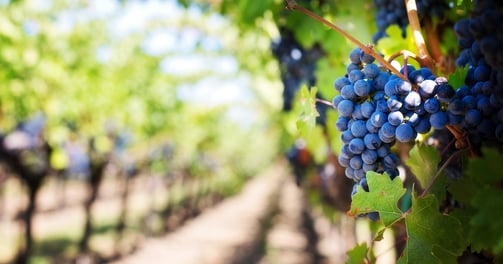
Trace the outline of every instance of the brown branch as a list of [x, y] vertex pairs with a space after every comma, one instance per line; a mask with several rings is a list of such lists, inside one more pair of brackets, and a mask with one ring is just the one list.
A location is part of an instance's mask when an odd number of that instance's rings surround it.
[[329, 27], [343, 36], [357, 46], [364, 52], [372, 56], [378, 61], [385, 67], [400, 78], [404, 80], [409, 80], [380, 55], [371, 48], [361, 42], [334, 24], [312, 12], [298, 5], [295, 0], [286, 0], [287, 4], [287, 9], [291, 10], [295, 10], [300, 12], [312, 18]]
[[406, 10], [407, 8], [407, 14], [409, 22], [415, 43], [418, 50], [419, 59], [423, 62], [422, 66], [429, 68], [435, 74], [435, 70], [433, 61], [426, 46], [425, 40], [422, 35], [421, 28], [418, 15], [417, 8], [415, 0], [405, 0]]
[[441, 61], [443, 56], [442, 53], [437, 33], [438, 34], [436, 27], [433, 26], [433, 23], [430, 17], [425, 18], [425, 30], [427, 38], [427, 45], [429, 50], [431, 51], [431, 55], [435, 63], [436, 62], [437, 63]]
[[316, 102], [317, 102], [327, 105], [331, 107], [333, 107], [333, 104], [329, 101], [319, 98], [316, 98]]

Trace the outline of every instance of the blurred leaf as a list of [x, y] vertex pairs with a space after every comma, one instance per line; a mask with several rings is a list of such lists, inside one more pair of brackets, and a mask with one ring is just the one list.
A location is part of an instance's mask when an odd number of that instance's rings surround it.
[[297, 127], [303, 137], [308, 138], [312, 131], [316, 125], [316, 119], [319, 115], [316, 109], [316, 97], [317, 87], [312, 87], [310, 92], [308, 88], [305, 84], [301, 89], [299, 93], [299, 102], [297, 103], [299, 106], [299, 112], [298, 116]]
[[464, 66], [466, 67], [460, 67], [456, 68], [455, 72], [450, 75], [448, 81], [449, 84], [456, 89], [456, 90], [464, 85], [465, 85], [465, 80], [468, 70], [469, 66], [467, 65]]
[[370, 249], [367, 247], [367, 243], [366, 242], [362, 242], [362, 243], [357, 245], [352, 249], [347, 252], [348, 258], [349, 258], [346, 264], [360, 264], [367, 263], [367, 254]]

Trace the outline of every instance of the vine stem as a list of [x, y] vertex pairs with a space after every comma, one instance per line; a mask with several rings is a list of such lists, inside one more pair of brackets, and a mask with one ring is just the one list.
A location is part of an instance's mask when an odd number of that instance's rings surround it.
[[333, 107], [333, 104], [330, 102], [326, 100], [318, 98], [316, 98], [316, 102], [317, 102]]
[[404, 80], [409, 80], [395, 68], [391, 64], [375, 51], [371, 48], [358, 40], [334, 24], [303, 7], [297, 4], [295, 0], [286, 0], [287, 4], [287, 9], [292, 10], [296, 10], [318, 21], [334, 30], [356, 45], [366, 53], [372, 56], [378, 61], [385, 67], [400, 78]]
[[409, 22], [413, 36], [418, 52], [418, 60], [420, 61], [421, 65], [426, 67], [430, 69], [434, 73], [436, 72], [433, 61], [430, 55], [424, 39], [421, 32], [421, 28], [418, 15], [416, 1], [414, 0], [405, 0], [406, 10], [407, 8], [407, 14]]
[[462, 149], [452, 154], [445, 162], [440, 168], [435, 175], [428, 185], [424, 190], [419, 197], [423, 197], [430, 191], [434, 184], [437, 180], [441, 174], [450, 162], [457, 156], [461, 153], [465, 151], [465, 149]]

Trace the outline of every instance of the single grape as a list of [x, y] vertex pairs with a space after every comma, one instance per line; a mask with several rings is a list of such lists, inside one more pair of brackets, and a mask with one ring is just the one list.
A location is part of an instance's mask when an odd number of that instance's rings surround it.
[[435, 94], [437, 85], [435, 81], [431, 80], [425, 80], [419, 83], [419, 92], [421, 96], [425, 98], [429, 98], [433, 96]]
[[360, 169], [362, 168], [363, 162], [362, 157], [359, 155], [354, 155], [350, 160], [350, 167], [354, 169], [355, 170]]
[[367, 149], [362, 152], [361, 157], [362, 161], [367, 164], [374, 164], [377, 160], [378, 156], [376, 151], [371, 149]]
[[364, 136], [364, 140], [365, 146], [367, 149], [376, 149], [380, 147], [382, 143], [382, 142], [379, 138], [378, 134], [374, 133], [369, 133]]
[[363, 80], [357, 80], [354, 84], [354, 93], [359, 96], [362, 97], [368, 96], [368, 93], [369, 95], [371, 89], [370, 85], [368, 81], [361, 79]]
[[375, 106], [372, 102], [368, 101], [365, 101], [361, 106], [361, 112], [363, 117], [366, 118], [370, 118], [373, 112], [374, 113], [375, 111]]
[[440, 109], [440, 103], [435, 97], [427, 99], [424, 103], [424, 107], [425, 111], [432, 114], [438, 112]]
[[380, 74], [381, 71], [380, 71], [379, 67], [375, 64], [371, 63], [364, 66], [363, 70], [364, 74], [364, 77], [368, 79], [373, 79], [377, 78]]
[[350, 100], [356, 97], [355, 90], [354, 91], [354, 86], [351, 84], [347, 85], [344, 85], [346, 86], [342, 87], [340, 94], [344, 99]]
[[402, 113], [403, 112], [397, 111], [393, 111], [388, 114], [388, 122], [394, 126], [396, 126], [400, 125], [403, 121], [404, 117]]
[[412, 141], [416, 138], [417, 134], [417, 133], [411, 125], [407, 123], [403, 123], [405, 124], [401, 124], [396, 128], [395, 135], [397, 140], [401, 142], [408, 142]]
[[351, 131], [354, 137], [364, 137], [368, 132], [367, 128], [366, 127], [366, 121], [362, 120], [357, 120], [353, 122], [351, 126]]
[[436, 129], [444, 129], [447, 124], [448, 118], [446, 113], [442, 111], [441, 111], [431, 114], [431, 115], [429, 119], [431, 126], [432, 127]]
[[353, 138], [349, 143], [348, 145], [349, 149], [350, 152], [354, 154], [361, 154], [365, 148], [365, 146], [364, 141], [360, 138]]
[[354, 105], [352, 101], [345, 99], [338, 104], [337, 109], [341, 116], [347, 117], [351, 116], [352, 113], [354, 109]]
[[347, 77], [341, 77], [337, 79], [336, 80], [334, 83], [334, 87], [336, 91], [340, 92], [342, 88], [343, 87], [351, 83]]

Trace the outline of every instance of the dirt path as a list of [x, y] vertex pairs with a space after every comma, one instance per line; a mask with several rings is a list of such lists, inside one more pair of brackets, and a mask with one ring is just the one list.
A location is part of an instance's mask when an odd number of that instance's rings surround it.
[[259, 264], [306, 264], [319, 262], [316, 255], [317, 253], [313, 251], [312, 245], [309, 240], [309, 226], [306, 225], [303, 213], [305, 210], [305, 201], [301, 190], [294, 184], [293, 179], [288, 179], [282, 187], [278, 203], [278, 213], [274, 220], [274, 223], [268, 233], [266, 239], [266, 253]]
[[118, 263], [182, 263], [186, 264], [195, 263], [199, 264], [248, 263], [255, 263], [254, 259], [261, 256], [261, 247], [259, 239], [267, 225], [267, 220], [271, 218], [271, 213], [274, 211], [280, 186], [288, 176], [286, 170], [283, 166], [275, 166], [262, 175], [255, 178], [248, 183], [240, 194], [230, 198], [213, 208], [206, 211], [198, 217], [190, 221], [184, 226], [172, 233], [160, 238], [148, 238], [135, 253], [117, 262]]

